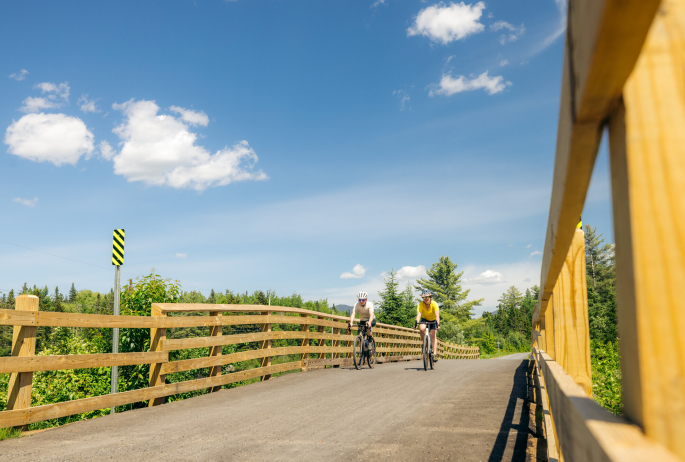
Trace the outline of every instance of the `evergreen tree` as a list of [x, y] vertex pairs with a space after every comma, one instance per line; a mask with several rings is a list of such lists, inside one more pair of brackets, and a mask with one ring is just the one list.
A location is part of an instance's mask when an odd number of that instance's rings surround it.
[[54, 310], [58, 312], [62, 312], [63, 310], [62, 303], [63, 295], [59, 293], [59, 289], [60, 288], [56, 287], [54, 296], [53, 305]]
[[72, 283], [71, 288], [69, 292], [69, 302], [74, 303], [76, 302], [77, 292], [75, 288], [74, 283]]
[[599, 340], [604, 343], [617, 341], [617, 324], [615, 294], [615, 279], [614, 246], [606, 243], [601, 234], [597, 233], [595, 227], [584, 225], [585, 236], [586, 270], [588, 285], [588, 308], [590, 332], [591, 339]]
[[393, 268], [389, 273], [389, 276], [384, 280], [385, 284], [385, 289], [379, 293], [381, 301], [378, 305], [378, 318], [379, 322], [407, 327], [410, 327], [414, 325], [415, 308], [413, 304], [413, 296], [409, 285], [404, 292], [400, 293], [398, 288], [399, 284], [396, 277], [396, 273]]
[[434, 300], [441, 305], [441, 311], [445, 311], [460, 321], [472, 318], [472, 311], [475, 306], [480, 306], [484, 299], [467, 301], [470, 290], [462, 290], [460, 282], [463, 272], [456, 273], [457, 264], [452, 262], [448, 256], [441, 256], [438, 262], [434, 263], [427, 272], [428, 279], [418, 279], [415, 288], [420, 291], [426, 289], [432, 292]]

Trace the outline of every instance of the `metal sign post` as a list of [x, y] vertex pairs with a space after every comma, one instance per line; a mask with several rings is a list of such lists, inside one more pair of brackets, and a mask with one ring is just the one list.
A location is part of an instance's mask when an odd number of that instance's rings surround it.
[[[113, 244], [112, 263], [115, 267], [114, 296], [114, 300], [113, 315], [120, 315], [120, 267], [124, 261], [124, 238], [125, 234], [124, 229], [116, 229], [113, 233]], [[112, 366], [111, 375], [111, 394], [117, 393], [118, 389], [118, 366]], [[113, 328], [112, 347], [112, 353], [118, 353], [119, 335], [119, 328]], [[115, 407], [111, 407], [111, 414], [115, 413]]]

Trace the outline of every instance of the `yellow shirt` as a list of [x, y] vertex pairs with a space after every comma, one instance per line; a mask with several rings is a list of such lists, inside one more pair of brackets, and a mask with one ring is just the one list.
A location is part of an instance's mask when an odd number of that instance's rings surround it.
[[439, 314], [439, 307], [437, 303], [432, 300], [430, 305], [428, 309], [423, 301], [420, 302], [417, 309], [417, 313], [420, 313], [422, 318], [426, 319], [428, 321], [436, 321], [436, 314]]

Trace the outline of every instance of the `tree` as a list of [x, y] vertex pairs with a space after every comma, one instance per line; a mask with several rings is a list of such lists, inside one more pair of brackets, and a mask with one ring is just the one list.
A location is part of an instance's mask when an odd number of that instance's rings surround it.
[[586, 270], [588, 285], [588, 307], [590, 334], [591, 339], [598, 340], [604, 343], [617, 341], [617, 324], [615, 294], [615, 277], [614, 246], [603, 242], [602, 234], [596, 233], [596, 228], [586, 224], [584, 228], [585, 236]]
[[77, 293], [77, 292], [75, 288], [74, 283], [72, 283], [71, 288], [69, 292], [69, 302], [73, 303], [76, 301]]
[[475, 306], [480, 306], [484, 299], [467, 301], [470, 290], [462, 290], [460, 282], [463, 272], [456, 273], [457, 264], [452, 262], [448, 256], [441, 256], [438, 262], [434, 263], [427, 272], [428, 279], [418, 279], [415, 288], [420, 291], [426, 289], [430, 291], [433, 295], [434, 300], [441, 305], [441, 311], [445, 311], [460, 321], [472, 318], [472, 311]]
[[396, 273], [392, 268], [389, 275], [385, 280], [385, 289], [379, 293], [381, 301], [378, 305], [378, 320], [383, 323], [409, 327], [414, 325], [415, 308], [411, 288], [408, 284], [406, 289], [401, 294], [398, 289], [399, 283], [396, 277]]

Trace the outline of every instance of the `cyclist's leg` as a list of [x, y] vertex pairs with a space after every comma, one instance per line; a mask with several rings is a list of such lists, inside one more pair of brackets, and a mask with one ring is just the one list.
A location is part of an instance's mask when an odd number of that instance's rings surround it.
[[374, 320], [370, 323], [368, 323], [367, 332], [368, 337], [373, 337], [372, 329], [373, 327], [376, 323], [376, 319], [374, 317]]
[[437, 350], [437, 345], [436, 336], [437, 332], [435, 324], [433, 324], [432, 323], [430, 332], [431, 340], [431, 344], [434, 355], [435, 354]]
[[420, 324], [419, 326], [420, 332], [420, 336], [422, 344], [423, 344], [425, 334], [426, 330], [426, 324]]

